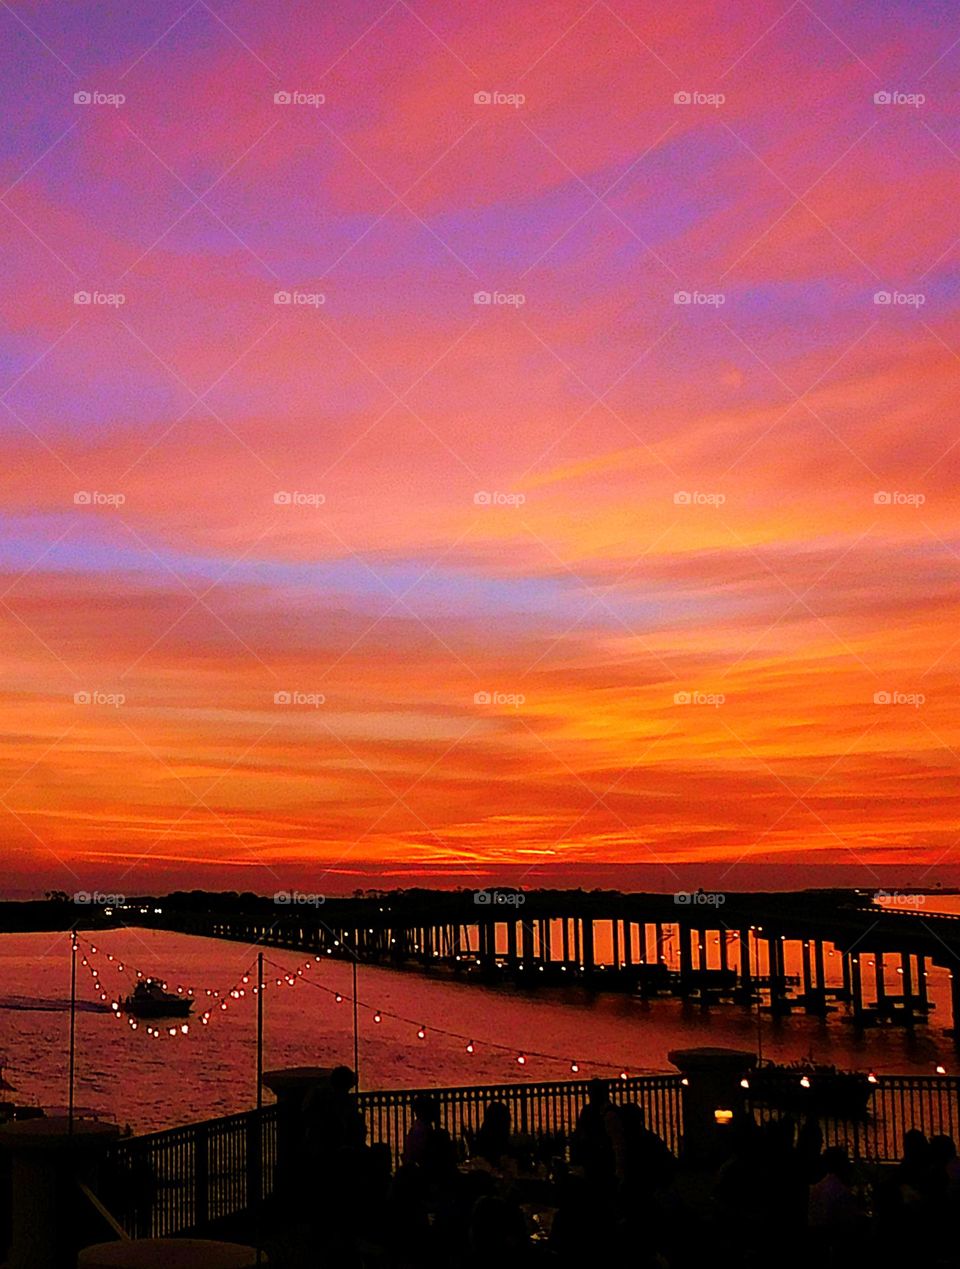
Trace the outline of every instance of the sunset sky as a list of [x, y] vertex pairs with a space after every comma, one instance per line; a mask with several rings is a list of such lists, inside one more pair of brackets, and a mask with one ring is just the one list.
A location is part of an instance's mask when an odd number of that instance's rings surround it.
[[743, 889], [768, 865], [876, 880], [890, 864], [931, 885], [959, 865], [960, 395], [960, 14], [948, 3], [457, 2], [312, 3], [157, 0], [148, 6], [11, 0], [0, 9], [4, 135], [0, 147], [0, 427], [2, 434], [0, 833], [6, 893], [97, 887], [127, 893], [184, 884], [269, 890], [514, 877], [528, 884], [631, 876], [627, 866], [659, 867], [666, 883], [696, 863]]

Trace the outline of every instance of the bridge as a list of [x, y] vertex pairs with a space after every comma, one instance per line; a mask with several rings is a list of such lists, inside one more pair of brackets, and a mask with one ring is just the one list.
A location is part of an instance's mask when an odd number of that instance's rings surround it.
[[595, 990], [626, 991], [647, 996], [670, 994], [708, 1005], [722, 1003], [754, 1004], [780, 1015], [796, 1009], [821, 1016], [843, 1004], [859, 1027], [881, 1022], [909, 1027], [927, 1019], [932, 1007], [927, 990], [928, 965], [948, 970], [951, 983], [951, 1033], [960, 1044], [960, 917], [876, 904], [870, 892], [833, 890], [763, 893], [628, 894], [603, 891], [520, 891], [502, 888], [483, 891], [407, 891], [319, 901], [318, 896], [281, 895], [279, 899], [194, 894], [168, 897], [134, 910], [131, 920], [149, 926], [397, 968], [449, 973], [464, 981], [523, 985], [579, 983]]

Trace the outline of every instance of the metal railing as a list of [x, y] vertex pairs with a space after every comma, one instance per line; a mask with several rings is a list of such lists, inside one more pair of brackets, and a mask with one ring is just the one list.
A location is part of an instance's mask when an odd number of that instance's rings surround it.
[[815, 1119], [820, 1125], [826, 1146], [843, 1146], [854, 1160], [882, 1163], [895, 1161], [902, 1156], [904, 1134], [914, 1128], [928, 1135], [949, 1135], [960, 1144], [960, 1079], [951, 1076], [878, 1075], [864, 1117], [848, 1119], [832, 1114], [806, 1113], [795, 1106], [787, 1111], [765, 1102], [752, 1105], [753, 1113], [761, 1122], [776, 1118], [791, 1117], [798, 1120]]
[[[127, 1232], [135, 1237], [160, 1237], [205, 1228], [215, 1221], [250, 1210], [273, 1192], [278, 1140], [278, 1107], [272, 1107], [123, 1140], [111, 1148], [102, 1199]], [[481, 1124], [486, 1106], [496, 1100], [508, 1105], [513, 1131], [537, 1147], [564, 1149], [589, 1090], [585, 1080], [529, 1084], [430, 1089], [377, 1090], [359, 1094], [356, 1100], [368, 1127], [368, 1143], [388, 1146], [395, 1167], [399, 1164], [405, 1138], [413, 1119], [413, 1104], [418, 1097], [429, 1096], [439, 1107], [440, 1122], [456, 1143], [469, 1144]], [[681, 1127], [680, 1076], [658, 1075], [611, 1081], [611, 1097], [615, 1102], [632, 1101], [643, 1107], [647, 1124], [675, 1151], [679, 1148]]]
[[[413, 1120], [413, 1102], [420, 1097], [430, 1097], [438, 1106], [440, 1126], [447, 1130], [454, 1142], [470, 1142], [480, 1127], [485, 1109], [491, 1102], [501, 1102], [509, 1108], [513, 1133], [533, 1139], [569, 1139], [588, 1094], [588, 1080], [435, 1089], [374, 1091], [360, 1094], [357, 1101], [368, 1125], [368, 1141], [389, 1145], [395, 1167], [399, 1162], [405, 1137]], [[615, 1103], [631, 1101], [643, 1108], [646, 1124], [675, 1152], [679, 1150], [681, 1130], [681, 1076], [666, 1074], [611, 1080], [610, 1097]]]
[[219, 1220], [251, 1209], [272, 1192], [277, 1150], [277, 1106], [119, 1141], [109, 1151], [102, 1189], [103, 1202], [132, 1237], [160, 1237], [203, 1228]]
[[[280, 1113], [273, 1107], [118, 1141], [111, 1149], [101, 1199], [132, 1237], [159, 1237], [205, 1229], [216, 1221], [252, 1210], [274, 1192]], [[490, 1102], [501, 1101], [509, 1108], [513, 1132], [531, 1142], [532, 1153], [563, 1154], [589, 1090], [585, 1080], [493, 1086], [368, 1091], [356, 1098], [367, 1125], [369, 1143], [387, 1145], [395, 1167], [399, 1162], [417, 1097], [428, 1096], [438, 1105], [440, 1122], [456, 1143], [469, 1147]], [[947, 1134], [960, 1142], [960, 1080], [955, 1076], [878, 1076], [865, 1116], [860, 1121], [780, 1109], [768, 1101], [750, 1106], [759, 1121], [789, 1116], [800, 1121], [814, 1116], [821, 1124], [826, 1145], [844, 1145], [854, 1159], [883, 1163], [901, 1157], [905, 1131], [915, 1127], [926, 1135]], [[610, 1096], [615, 1103], [630, 1101], [643, 1107], [646, 1123], [675, 1152], [679, 1151], [682, 1133], [682, 1077], [666, 1074], [610, 1081]]]

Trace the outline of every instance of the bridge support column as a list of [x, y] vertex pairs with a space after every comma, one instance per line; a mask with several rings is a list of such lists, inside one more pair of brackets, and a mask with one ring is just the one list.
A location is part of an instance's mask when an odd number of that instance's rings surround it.
[[803, 939], [802, 944], [802, 978], [805, 1012], [809, 1013], [814, 1012], [811, 951], [811, 947], [809, 939]]
[[681, 994], [685, 1000], [692, 990], [693, 956], [692, 952], [693, 936], [693, 930], [678, 924], [680, 983]]
[[854, 1019], [857, 1025], [862, 1025], [864, 1012], [863, 1005], [862, 980], [860, 956], [856, 953], [852, 953], [849, 958], [852, 1000]]
[[917, 959], [917, 994], [919, 1007], [925, 1018], [929, 1008], [927, 981], [926, 960], [924, 954], [918, 954]]
[[884, 955], [883, 951], [876, 951], [874, 960], [876, 993], [878, 1014], [883, 1017], [886, 1011], [886, 993], [884, 963]]
[[529, 974], [533, 967], [534, 957], [534, 933], [532, 921], [524, 919], [521, 923], [521, 957], [520, 964], [523, 974]]
[[570, 961], [570, 921], [568, 917], [563, 917], [561, 922], [562, 932], [562, 956], [564, 965], [569, 965]]
[[750, 944], [750, 931], [742, 928], [739, 932], [739, 964], [738, 968], [739, 976], [738, 995], [745, 1003], [749, 1004], [752, 996], [752, 982]]
[[814, 945], [814, 960], [818, 993], [819, 993], [819, 1013], [826, 1014], [826, 976], [823, 940], [817, 939]]
[[901, 954], [901, 960], [903, 991], [903, 1000], [904, 1022], [908, 1029], [913, 1029], [914, 1023], [914, 989], [912, 969], [912, 958], [910, 953], [905, 952]]
[[620, 972], [621, 953], [620, 920], [614, 917], [611, 921], [611, 935], [612, 967], [615, 975]]
[[952, 1036], [955, 1048], [960, 1052], [960, 968], [950, 969]]
[[583, 959], [581, 963], [585, 966], [585, 974], [591, 981], [595, 975], [596, 964], [594, 942], [594, 924], [593, 917], [582, 920], [583, 952]]
[[783, 938], [778, 935], [772, 935], [768, 940], [768, 960], [770, 987], [770, 1005], [772, 1013], [777, 1014], [789, 1012], [789, 1003], [787, 999], [784, 966], [784, 957]]
[[626, 969], [632, 969], [635, 960], [634, 955], [634, 927], [632, 922], [628, 920], [624, 922], [624, 958]]

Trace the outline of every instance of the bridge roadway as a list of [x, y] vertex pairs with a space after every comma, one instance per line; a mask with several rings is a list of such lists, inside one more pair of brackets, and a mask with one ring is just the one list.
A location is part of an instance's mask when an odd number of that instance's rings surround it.
[[[594, 989], [677, 995], [703, 1003], [757, 1003], [777, 1014], [799, 1008], [821, 1016], [839, 1004], [847, 1006], [853, 1023], [864, 1027], [880, 1021], [911, 1027], [928, 1017], [927, 965], [941, 966], [951, 973], [952, 1034], [960, 1046], [960, 917], [928, 912], [921, 906], [878, 906], [869, 891], [815, 891], [758, 893], [630, 894], [602, 891], [518, 891], [503, 888], [486, 891], [409, 891], [307, 903], [244, 896], [182, 895], [161, 900], [133, 919], [154, 927], [408, 969], [446, 970], [467, 980], [512, 981], [526, 985], [577, 981]], [[785, 967], [791, 946], [801, 973], [788, 976]], [[897, 962], [897, 991], [890, 991], [889, 970]], [[873, 1001], [866, 999], [865, 979], [872, 979]], [[839, 956], [841, 974], [829, 974]]]

